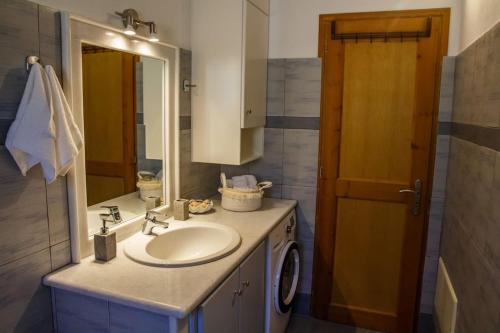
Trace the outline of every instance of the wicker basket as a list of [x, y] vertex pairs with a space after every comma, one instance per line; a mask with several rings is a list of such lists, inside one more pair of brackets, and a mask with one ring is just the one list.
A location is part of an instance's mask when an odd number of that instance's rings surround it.
[[254, 211], [260, 209], [262, 205], [262, 198], [264, 194], [264, 189], [272, 187], [272, 182], [262, 182], [258, 184], [258, 189], [238, 189], [226, 187], [220, 188], [219, 187], [219, 191], [222, 195], [222, 199], [221, 204], [222, 208], [227, 210], [239, 212], [243, 212]]
[[139, 196], [141, 200], [145, 201], [147, 197], [155, 196], [156, 197], [162, 198], [163, 194], [162, 181], [156, 178], [155, 179], [155, 174], [147, 171], [140, 171], [137, 173], [138, 181], [136, 185], [139, 189]]

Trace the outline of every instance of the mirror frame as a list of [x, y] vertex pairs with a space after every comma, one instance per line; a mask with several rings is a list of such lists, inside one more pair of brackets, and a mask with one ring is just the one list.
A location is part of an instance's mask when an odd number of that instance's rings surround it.
[[[173, 199], [179, 194], [179, 135], [179, 48], [165, 43], [151, 43], [145, 37], [133, 36], [135, 42], [116, 28], [94, 22], [67, 12], [61, 12], [63, 90], [73, 111], [75, 121], [84, 136], [83, 98], [82, 77], [82, 56], [81, 49], [82, 43], [86, 43], [148, 57], [163, 60], [166, 80], [164, 89], [164, 129], [163, 133], [164, 151], [164, 182], [165, 204], [156, 210], [165, 213], [171, 209]], [[85, 146], [77, 156], [74, 167], [68, 172], [67, 182], [72, 262], [79, 263], [81, 259], [93, 254], [93, 236], [88, 236], [85, 158]], [[139, 230], [145, 213], [134, 218], [121, 223], [112, 229], [117, 235], [117, 241], [123, 240]]]

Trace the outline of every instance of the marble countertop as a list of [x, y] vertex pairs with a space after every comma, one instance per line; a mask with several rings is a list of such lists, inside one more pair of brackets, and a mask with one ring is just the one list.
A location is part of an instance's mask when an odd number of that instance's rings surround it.
[[226, 211], [220, 207], [219, 202], [214, 202], [214, 212], [204, 215], [193, 215], [186, 223], [192, 220], [216, 223], [231, 226], [241, 234], [242, 241], [240, 247], [234, 252], [228, 256], [213, 262], [195, 266], [171, 268], [147, 266], [136, 262], [128, 258], [122, 250], [127, 240], [117, 243], [117, 257], [108, 262], [100, 262], [95, 260], [93, 255], [82, 260], [80, 264], [72, 264], [48, 275], [44, 279], [45, 285], [107, 300], [178, 318], [184, 318], [208, 297], [224, 280], [267, 236], [270, 232], [296, 205], [296, 201], [292, 200], [264, 199], [262, 208], [258, 211], [241, 213]]

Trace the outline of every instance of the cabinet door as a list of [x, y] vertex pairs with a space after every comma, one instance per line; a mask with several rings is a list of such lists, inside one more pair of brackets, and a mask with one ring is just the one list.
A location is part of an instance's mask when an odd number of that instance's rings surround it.
[[245, 31], [244, 88], [244, 104], [241, 128], [247, 128], [265, 126], [266, 108], [267, 80], [268, 39], [268, 16], [249, 1], [245, 1], [245, 18], [244, 22], [245, 26]]
[[266, 14], [269, 15], [269, 0], [248, 0], [251, 2], [257, 7], [261, 10]]
[[257, 249], [250, 255], [240, 267], [240, 286], [242, 293], [240, 298], [239, 319], [239, 333], [252, 333], [264, 331], [265, 312], [265, 246], [262, 242]]
[[239, 288], [239, 272], [237, 268], [226, 281], [200, 306], [198, 313], [198, 332], [203, 333], [237, 332], [238, 332], [238, 305], [240, 297], [239, 298], [236, 292]]

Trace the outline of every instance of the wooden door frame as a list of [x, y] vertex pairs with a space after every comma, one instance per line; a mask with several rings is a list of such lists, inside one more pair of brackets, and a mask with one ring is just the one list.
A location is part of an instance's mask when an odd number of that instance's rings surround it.
[[[322, 68], [321, 115], [317, 181], [317, 194], [314, 251], [311, 308], [313, 315], [319, 318], [326, 319], [331, 295], [331, 282], [333, 277], [336, 219], [334, 223], [322, 223], [328, 219], [323, 218], [322, 205], [332, 202], [332, 198], [335, 194], [334, 180], [337, 178], [340, 155], [337, 145], [327, 145], [323, 143], [340, 142], [342, 104], [335, 105], [333, 111], [325, 109], [326, 90], [331, 87], [340, 85], [344, 81], [341, 72], [328, 82], [325, 71], [326, 71], [324, 64]], [[442, 57], [447, 55], [448, 47], [450, 8], [430, 9], [336, 14], [322, 14], [319, 18], [318, 56], [324, 60], [327, 49], [327, 43], [331, 33], [331, 21], [342, 19], [382, 18], [401, 17], [405, 18], [427, 16], [441, 18], [441, 37], [436, 66], [436, 74], [432, 120], [431, 139], [427, 184], [427, 190], [423, 202], [425, 212], [420, 260], [416, 302], [413, 313], [413, 326], [416, 327], [422, 284], [422, 277], [425, 255], [429, 217], [430, 203], [431, 199], [437, 136], [438, 130], [439, 97], [441, 77]], [[329, 179], [324, 173], [325, 156], [334, 154], [335, 158], [331, 165], [336, 175]], [[343, 54], [337, 54], [337, 63], [343, 63]], [[329, 290], [322, 289], [318, 291], [318, 286], [329, 286]], [[334, 206], [329, 213], [336, 215], [336, 210]], [[335, 128], [335, 131], [327, 132], [328, 128]], [[333, 183], [331, 190], [326, 187]]]

